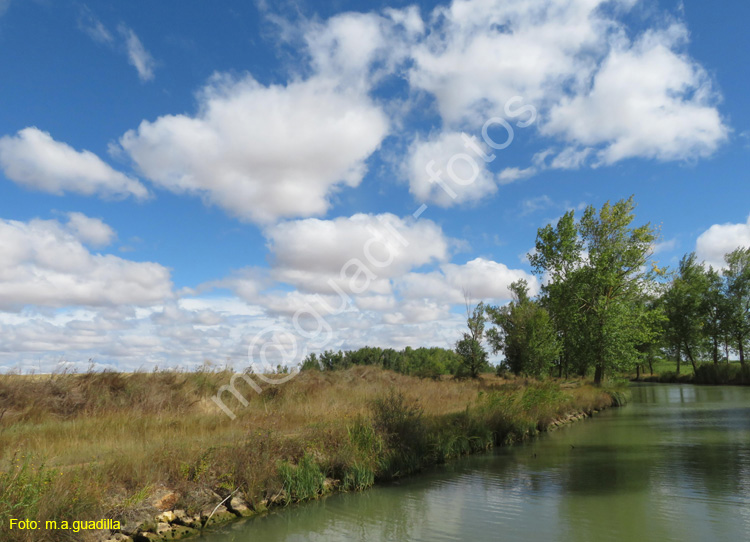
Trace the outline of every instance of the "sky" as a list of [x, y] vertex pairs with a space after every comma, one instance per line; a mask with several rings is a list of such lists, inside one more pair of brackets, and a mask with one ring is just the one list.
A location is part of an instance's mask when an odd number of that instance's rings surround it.
[[453, 346], [465, 325], [466, 302], [507, 303], [510, 283], [525, 278], [536, 293], [541, 285], [525, 257], [533, 249], [537, 230], [569, 211], [635, 196], [637, 224], [649, 222], [661, 230], [653, 259], [673, 269], [683, 254], [693, 251], [708, 265], [721, 266], [724, 252], [750, 244], [750, 102], [747, 98], [750, 4], [743, 2], [628, 0], [455, 0], [451, 2], [313, 2], [308, 0], [272, 2], [0, 0], [0, 371], [41, 372], [88, 369], [148, 370], [170, 367], [295, 365], [309, 352], [363, 347]]

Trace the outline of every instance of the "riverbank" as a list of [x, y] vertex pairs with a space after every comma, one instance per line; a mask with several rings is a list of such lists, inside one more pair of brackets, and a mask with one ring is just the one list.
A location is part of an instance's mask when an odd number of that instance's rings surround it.
[[698, 365], [693, 373], [684, 374], [679, 374], [675, 371], [666, 371], [656, 375], [643, 376], [639, 379], [633, 379], [633, 381], [645, 382], [664, 383], [694, 384], [703, 385], [741, 385], [745, 386], [750, 385], [750, 366], [737, 364], [738, 363], [728, 364], [723, 362], [718, 364], [710, 363], [705, 363]]
[[233, 374], [226, 372], [126, 374], [100, 373], [32, 377], [0, 375], [0, 395], [3, 405], [0, 423], [0, 538], [7, 541], [102, 540], [104, 531], [9, 531], [9, 518], [32, 519], [41, 522], [109, 519], [120, 522], [121, 540], [157, 540], [191, 534], [204, 525], [264, 512], [270, 507], [313, 499], [327, 492], [364, 490], [378, 481], [404, 476], [462, 455], [526, 439], [575, 413], [589, 413], [623, 401], [625, 390], [593, 387], [582, 382], [507, 380], [488, 375], [478, 380], [432, 380], [410, 377], [370, 367], [355, 367], [347, 371], [324, 373], [308, 370], [279, 386], [265, 385], [261, 394], [242, 388], [247, 405], [225, 399], [237, 418], [231, 419], [210, 399]]

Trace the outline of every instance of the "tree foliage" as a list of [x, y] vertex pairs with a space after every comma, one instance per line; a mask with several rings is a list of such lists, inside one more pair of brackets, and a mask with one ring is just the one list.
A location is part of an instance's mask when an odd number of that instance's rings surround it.
[[512, 373], [539, 376], [547, 375], [560, 353], [560, 345], [555, 328], [546, 309], [529, 297], [527, 282], [522, 279], [510, 285], [513, 299], [509, 304], [501, 307], [487, 306], [487, 311], [490, 321], [497, 326], [487, 331], [487, 337], [494, 353], [502, 352], [505, 358], [505, 364]]
[[474, 378], [478, 377], [480, 373], [489, 368], [488, 355], [482, 344], [484, 337], [484, 333], [486, 320], [484, 303], [482, 301], [471, 310], [467, 301], [466, 305], [467, 315], [467, 322], [468, 332], [464, 332], [462, 338], [456, 342], [456, 352], [461, 359], [461, 364], [456, 376], [468, 376]]
[[632, 197], [612, 205], [608, 202], [599, 210], [589, 205], [579, 222], [575, 223], [573, 210], [565, 214], [554, 229], [550, 224], [538, 231], [535, 253], [529, 255], [530, 262], [538, 274], [547, 278], [549, 282], [543, 287], [543, 302], [550, 311], [562, 341], [561, 369], [567, 371], [573, 363], [577, 371], [583, 373], [593, 366], [596, 382], [600, 382], [605, 373], [635, 366], [640, 358], [638, 347], [642, 340], [639, 331], [645, 308], [642, 301], [647, 288], [648, 277], [644, 271], [656, 234], [650, 224], [633, 227], [635, 205]]

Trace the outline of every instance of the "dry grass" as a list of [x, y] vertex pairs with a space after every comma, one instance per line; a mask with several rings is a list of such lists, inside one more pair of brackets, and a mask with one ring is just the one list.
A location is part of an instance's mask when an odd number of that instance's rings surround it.
[[[168, 372], [124, 374], [112, 373], [62, 374], [35, 378], [0, 374], [0, 521], [9, 516], [8, 508], [23, 501], [11, 514], [16, 517], [95, 519], [101, 517], [123, 517], [148, 495], [150, 488], [168, 487], [182, 494], [181, 507], [200, 506], [191, 500], [198, 489], [239, 488], [249, 502], [258, 504], [285, 487], [278, 464], [294, 465], [309, 453], [327, 476], [353, 481], [351, 487], [365, 487], [373, 477], [415, 470], [424, 464], [473, 450], [447, 446], [455, 437], [441, 434], [443, 425], [458, 435], [453, 417], [476, 413], [463, 431], [490, 435], [493, 442], [506, 437], [499, 431], [526, 432], [572, 410], [589, 410], [606, 406], [611, 401], [605, 392], [576, 382], [563, 389], [557, 384], [532, 385], [522, 380], [507, 381], [488, 374], [477, 380], [429, 380], [406, 376], [372, 367], [358, 367], [338, 372], [305, 371], [281, 386], [265, 386], [260, 396], [242, 383], [238, 387], [250, 403], [243, 407], [226, 393], [226, 403], [238, 416], [232, 421], [209, 399], [221, 385], [228, 383], [231, 373], [225, 371], [188, 373]], [[373, 404], [389, 392], [403, 398], [404, 404], [417, 405], [430, 440], [424, 440], [419, 456], [393, 470], [399, 450], [383, 448], [382, 439], [362, 433], [361, 427], [373, 427]], [[27, 486], [40, 485], [29, 495], [12, 493], [12, 476], [18, 478], [21, 466], [40, 477]], [[442, 446], [436, 460], [420, 457]], [[383, 467], [384, 456], [392, 458], [391, 469]], [[0, 523], [0, 539], [9, 536]]]

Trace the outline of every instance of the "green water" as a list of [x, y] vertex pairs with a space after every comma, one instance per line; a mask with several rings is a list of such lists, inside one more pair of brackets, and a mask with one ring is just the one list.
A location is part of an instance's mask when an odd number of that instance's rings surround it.
[[232, 525], [205, 537], [209, 542], [279, 541], [378, 541], [497, 540], [542, 541], [750, 541], [750, 388], [641, 385], [633, 387], [633, 402], [627, 407], [608, 411], [545, 436], [529, 444], [457, 461], [446, 467], [390, 485], [355, 494], [344, 494], [299, 506], [279, 510], [267, 516]]

